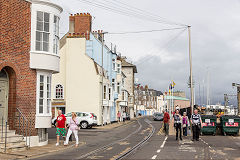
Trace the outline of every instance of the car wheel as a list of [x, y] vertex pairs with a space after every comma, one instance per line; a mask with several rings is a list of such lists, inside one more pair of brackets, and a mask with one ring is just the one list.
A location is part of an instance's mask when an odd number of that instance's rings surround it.
[[84, 121], [85, 122], [81, 122], [81, 124], [80, 124], [82, 129], [86, 129], [88, 126], [88, 122]]

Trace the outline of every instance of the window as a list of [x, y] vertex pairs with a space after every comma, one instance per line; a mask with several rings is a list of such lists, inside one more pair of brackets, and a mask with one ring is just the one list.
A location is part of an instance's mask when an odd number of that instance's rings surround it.
[[53, 47], [53, 53], [58, 54], [59, 39], [59, 20], [60, 18], [56, 16], [54, 16], [54, 32]]
[[112, 79], [112, 85], [113, 91], [117, 90], [115, 88], [115, 79]]
[[38, 106], [37, 107], [37, 114], [44, 115], [49, 115], [51, 112], [51, 74], [41, 72], [40, 75], [38, 72], [38, 78], [37, 83], [38, 81], [37, 87], [38, 85], [37, 92], [38, 93], [37, 96], [38, 96], [37, 101]]
[[39, 128], [38, 130], [39, 142], [42, 142], [47, 141], [47, 129], [45, 128]]
[[121, 64], [117, 64], [117, 73], [120, 74], [121, 72]]
[[117, 93], [120, 94], [120, 83], [117, 83]]
[[56, 86], [56, 90], [55, 97], [57, 99], [63, 99], [63, 86], [59, 84]]
[[112, 68], [113, 66], [112, 70], [115, 71], [116, 71], [116, 60], [114, 59], [112, 59], [112, 64], [113, 64]]
[[42, 75], [40, 75], [40, 82], [39, 97], [39, 113], [43, 113], [43, 108], [44, 94], [44, 76]]
[[107, 92], [106, 94], [107, 90], [105, 84], [103, 89], [104, 91], [103, 99], [107, 100], [106, 99], [106, 96]]
[[49, 26], [50, 14], [45, 12], [38, 11], [37, 14], [37, 21], [36, 38], [36, 45], [35, 49], [38, 51], [44, 51], [48, 52], [49, 50]]
[[50, 113], [51, 105], [51, 77], [49, 76], [47, 76], [47, 113]]
[[125, 100], [125, 95], [123, 90], [122, 95], [122, 100]]
[[108, 95], [110, 101], [111, 99], [111, 88], [109, 88], [109, 93], [108, 91], [109, 97]]

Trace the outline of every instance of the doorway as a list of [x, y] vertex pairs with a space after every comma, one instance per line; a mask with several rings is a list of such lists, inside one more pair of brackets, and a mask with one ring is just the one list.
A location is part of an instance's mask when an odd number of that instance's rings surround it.
[[0, 121], [4, 120], [4, 123], [8, 118], [8, 96], [9, 84], [8, 75], [6, 71], [5, 70], [1, 70], [0, 73]]

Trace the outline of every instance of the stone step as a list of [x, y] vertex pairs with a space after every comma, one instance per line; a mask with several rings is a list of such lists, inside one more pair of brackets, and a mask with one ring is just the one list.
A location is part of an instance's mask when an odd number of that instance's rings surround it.
[[[25, 143], [18, 143], [16, 144], [12, 144], [11, 146], [7, 146], [6, 148], [6, 152], [9, 153], [19, 151], [23, 151], [27, 149], [27, 145], [26, 147]], [[0, 147], [0, 152], [4, 152], [5, 151], [5, 147], [3, 146], [4, 147]]]
[[[8, 136], [6, 137], [7, 143], [10, 142], [22, 141], [24, 138], [22, 135], [11, 135], [13, 136]], [[0, 138], [0, 144], [1, 142], [5, 143], [5, 137], [2, 138], [4, 139]]]
[[[27, 143], [23, 140], [19, 140], [21, 141], [7, 142], [6, 147], [12, 147], [21, 145], [25, 145]], [[0, 148], [4, 148], [5, 146], [5, 142], [0, 142]]]

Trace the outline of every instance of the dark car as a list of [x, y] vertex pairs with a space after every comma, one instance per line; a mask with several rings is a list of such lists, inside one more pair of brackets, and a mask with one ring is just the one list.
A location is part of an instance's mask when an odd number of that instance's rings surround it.
[[162, 113], [156, 112], [155, 114], [154, 112], [153, 119], [155, 121], [163, 121], [163, 119], [164, 115]]

